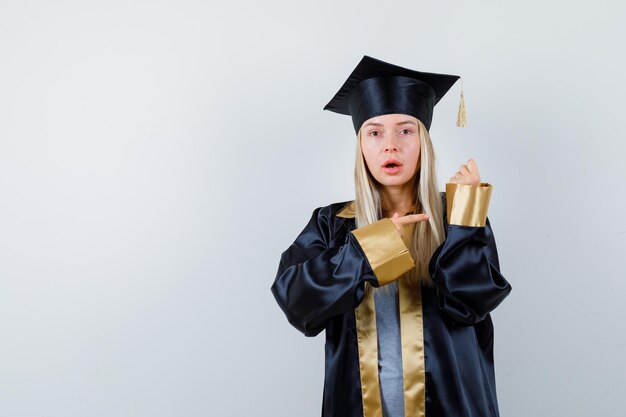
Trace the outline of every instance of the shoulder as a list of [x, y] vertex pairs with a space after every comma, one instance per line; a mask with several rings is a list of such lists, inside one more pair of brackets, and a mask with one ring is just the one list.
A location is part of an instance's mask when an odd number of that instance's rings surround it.
[[333, 223], [337, 220], [348, 218], [354, 218], [354, 214], [355, 200], [347, 200], [345, 201], [335, 202], [330, 204], [318, 207], [313, 212], [313, 216], [324, 223]]
[[330, 245], [338, 239], [342, 240], [345, 234], [354, 228], [354, 214], [350, 215], [350, 211], [354, 204], [354, 200], [346, 200], [318, 207], [314, 209], [308, 226], [305, 230], [310, 230], [312, 228], [323, 237], [323, 240]]

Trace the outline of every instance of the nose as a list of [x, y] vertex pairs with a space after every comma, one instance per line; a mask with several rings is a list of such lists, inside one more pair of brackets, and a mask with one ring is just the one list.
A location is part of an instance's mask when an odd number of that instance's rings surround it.
[[397, 140], [395, 136], [396, 135], [391, 134], [387, 135], [386, 134], [385, 143], [385, 152], [392, 152], [390, 151], [396, 152], [397, 150]]

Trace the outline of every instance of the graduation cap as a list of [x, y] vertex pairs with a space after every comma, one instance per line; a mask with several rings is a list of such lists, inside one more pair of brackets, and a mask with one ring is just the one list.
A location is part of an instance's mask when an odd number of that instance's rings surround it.
[[[365, 55], [336, 94], [324, 108], [333, 112], [352, 116], [354, 128], [357, 133], [364, 121], [376, 116], [395, 113], [407, 114], [415, 117], [421, 121], [429, 131], [432, 119], [434, 106], [461, 76], [455, 75], [441, 74], [415, 71], [385, 62]], [[465, 128], [465, 110], [463, 92], [461, 89], [461, 99], [457, 121], [457, 126]]]

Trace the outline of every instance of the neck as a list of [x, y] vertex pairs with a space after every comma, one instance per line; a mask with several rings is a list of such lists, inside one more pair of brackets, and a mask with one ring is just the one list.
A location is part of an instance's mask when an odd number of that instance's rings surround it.
[[381, 190], [382, 196], [382, 209], [384, 214], [389, 214], [391, 217], [396, 210], [401, 216], [413, 210], [414, 206], [413, 194], [414, 187], [409, 180], [409, 183], [397, 186], [386, 186]]

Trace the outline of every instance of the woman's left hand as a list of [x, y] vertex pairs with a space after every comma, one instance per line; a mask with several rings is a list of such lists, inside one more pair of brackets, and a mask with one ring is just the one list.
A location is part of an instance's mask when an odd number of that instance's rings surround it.
[[449, 183], [476, 185], [481, 185], [480, 174], [477, 165], [474, 159], [470, 158], [467, 163], [460, 166], [459, 170], [454, 176], [450, 178]]

